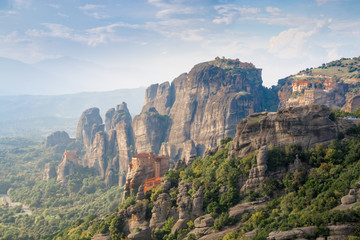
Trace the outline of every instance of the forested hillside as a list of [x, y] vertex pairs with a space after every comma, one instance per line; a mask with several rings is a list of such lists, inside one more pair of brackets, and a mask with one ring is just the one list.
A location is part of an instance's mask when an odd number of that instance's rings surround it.
[[[126, 220], [123, 213], [140, 206], [146, 206], [147, 213], [144, 219], [149, 221], [151, 216], [150, 212], [160, 201], [164, 201], [164, 194], [169, 196], [172, 209], [179, 210], [184, 209], [183, 202], [178, 200], [185, 196], [180, 194], [184, 186], [188, 186], [188, 191], [185, 195], [190, 201], [197, 197], [200, 188], [203, 193], [203, 216], [194, 220], [189, 218], [184, 229], [173, 231], [177, 221], [173, 215], [169, 214], [162, 226], [154, 231], [152, 237], [156, 239], [183, 239], [186, 235], [188, 239], [197, 239], [204, 235], [219, 234], [225, 239], [243, 239], [244, 236], [256, 239], [266, 239], [272, 231], [284, 231], [302, 227], [308, 227], [312, 230], [313, 237], [334, 235], [333, 225], [345, 224], [350, 229], [347, 234], [355, 237], [360, 235], [360, 227], [358, 223], [360, 219], [360, 203], [358, 197], [351, 205], [341, 198], [352, 189], [353, 194], [358, 191], [360, 178], [360, 127], [352, 127], [342, 134], [328, 146], [320, 145], [308, 151], [303, 151], [299, 145], [293, 145], [280, 148], [273, 147], [268, 150], [267, 174], [258, 187], [254, 189], [239, 191], [243, 183], [243, 179], [248, 177], [252, 170], [256, 165], [256, 152], [250, 154], [244, 158], [228, 159], [229, 139], [224, 139], [220, 148], [217, 152], [198, 159], [188, 166], [175, 168], [167, 173], [165, 182], [171, 182], [171, 187], [165, 187], [166, 183], [145, 193], [145, 198], [140, 200], [134, 196], [127, 199], [119, 209], [106, 218], [95, 217], [91, 222], [87, 219], [75, 222], [57, 235], [59, 239], [89, 239], [97, 234], [105, 234], [117, 239], [128, 234], [126, 224], [133, 224], [135, 220]], [[233, 212], [249, 203], [255, 206], [261, 202], [261, 207], [255, 207], [240, 214]], [[199, 222], [207, 220], [207, 231], [203, 232], [204, 228]]]

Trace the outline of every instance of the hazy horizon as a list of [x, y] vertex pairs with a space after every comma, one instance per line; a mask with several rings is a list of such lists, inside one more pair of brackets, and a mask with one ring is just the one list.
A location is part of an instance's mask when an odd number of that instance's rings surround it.
[[190, 71], [195, 64], [211, 60], [216, 57], [237, 58], [245, 62], [251, 62], [258, 68], [262, 68], [264, 85], [268, 87], [275, 84], [280, 79], [309, 67], [317, 67], [323, 63], [344, 57], [360, 56], [359, 36], [360, 20], [358, 13], [360, 2], [353, 0], [339, 0], [271, 1], [266, 0], [260, 1], [241, 0], [237, 1], [144, 0], [140, 1], [105, 1], [95, 0], [90, 3], [54, 0], [49, 3], [35, 0], [5, 0], [0, 3], [0, 16], [2, 20], [0, 24], [0, 84], [0, 94], [62, 94], [132, 88], [173, 80], [182, 73]]

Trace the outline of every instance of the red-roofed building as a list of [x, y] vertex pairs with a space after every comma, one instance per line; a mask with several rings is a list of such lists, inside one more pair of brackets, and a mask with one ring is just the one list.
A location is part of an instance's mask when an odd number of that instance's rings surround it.
[[129, 166], [125, 186], [126, 192], [130, 193], [135, 190], [142, 184], [144, 184], [144, 191], [147, 191], [155, 187], [161, 183], [162, 178], [169, 168], [169, 162], [170, 158], [167, 156], [156, 156], [151, 152], [149, 153], [140, 153], [132, 156], [132, 161], [127, 165]]
[[296, 82], [292, 82], [292, 91], [293, 93], [300, 92], [304, 89], [307, 89], [311, 83], [308, 81], [294, 81]]

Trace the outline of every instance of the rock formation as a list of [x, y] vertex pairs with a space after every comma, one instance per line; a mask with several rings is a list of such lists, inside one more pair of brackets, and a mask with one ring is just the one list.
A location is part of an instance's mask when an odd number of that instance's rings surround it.
[[78, 147], [75, 143], [75, 139], [71, 139], [68, 134], [64, 131], [57, 131], [51, 134], [46, 138], [45, 145], [46, 148], [51, 148], [53, 149], [55, 153], [62, 153], [67, 149], [73, 149]]
[[[278, 231], [270, 232], [268, 238], [267, 236], [267, 240], [275, 240], [298, 239], [315, 239], [316, 237], [316, 227], [314, 226], [310, 226], [308, 227], [302, 227], [293, 229], [286, 231]], [[346, 239], [351, 238], [351, 236], [355, 234], [356, 225], [354, 224], [344, 224], [340, 225], [331, 225], [326, 227], [329, 231], [329, 236], [323, 238], [326, 239]], [[318, 238], [316, 239], [320, 239], [322, 238]]]
[[245, 191], [250, 189], [254, 189], [258, 187], [263, 181], [264, 180], [267, 168], [268, 152], [267, 148], [268, 147], [264, 146], [260, 148], [259, 152], [256, 157], [257, 163], [257, 165], [251, 169], [250, 170], [249, 176], [244, 185], [242, 186], [241, 191]]
[[[70, 163], [77, 165], [96, 169], [101, 177], [104, 178], [105, 182], [108, 186], [117, 185], [122, 186], [125, 182], [125, 177], [129, 162], [134, 151], [134, 143], [133, 132], [131, 124], [131, 117], [127, 107], [126, 103], [122, 103], [115, 108], [109, 110], [106, 114], [105, 124], [108, 131], [104, 130], [104, 125], [98, 108], [91, 108], [84, 111], [80, 118], [78, 125], [76, 139], [77, 142], [83, 145], [85, 152], [84, 156], [76, 162]], [[72, 171], [68, 171], [69, 175]], [[63, 171], [62, 172], [67, 173], [67, 171]]]
[[170, 216], [171, 206], [171, 202], [170, 197], [167, 193], [163, 193], [158, 196], [158, 197], [156, 201], [152, 210], [152, 216], [150, 222], [150, 228], [153, 232], [157, 227], [159, 229], [163, 227], [167, 218]]
[[179, 219], [178, 220], [172, 228], [170, 233], [175, 233], [178, 231], [187, 227], [187, 223], [190, 219], [191, 221], [191, 211], [192, 205], [190, 195], [188, 194], [189, 188], [190, 190], [191, 185], [186, 183], [182, 181], [182, 182], [179, 183], [179, 188], [178, 186], [179, 193], [177, 197], [177, 202], [179, 215]]
[[[150, 109], [155, 108], [160, 115], [168, 115], [170, 120], [169, 128], [159, 153], [168, 155], [173, 159], [189, 158], [192, 155], [202, 156], [205, 150], [217, 145], [219, 141], [227, 136], [235, 136], [235, 127], [239, 120], [250, 114], [265, 109], [265, 104], [262, 95], [266, 89], [262, 87], [261, 70], [256, 68], [251, 64], [243, 63], [235, 60], [221, 59], [215, 59], [217, 60], [198, 64], [189, 73], [182, 74], [171, 83], [156, 84], [149, 87], [146, 92], [145, 102], [142, 113], [143, 114], [149, 111]], [[152, 143], [158, 145], [158, 141]]]
[[43, 180], [46, 180], [47, 181], [54, 178], [57, 178], [57, 175], [55, 166], [53, 164], [47, 163], [44, 168], [43, 175]]
[[46, 139], [45, 143], [45, 147], [51, 147], [59, 144], [64, 145], [70, 144], [71, 140], [68, 134], [64, 131], [57, 131], [49, 135]]
[[99, 113], [99, 109], [97, 108], [90, 108], [83, 112], [78, 123], [76, 134], [76, 140], [81, 143], [86, 147], [89, 147], [92, 143], [95, 136], [96, 132], [103, 130], [102, 120]]
[[135, 139], [135, 145], [137, 152], [141, 153], [146, 152], [153, 152], [158, 155], [161, 145], [161, 143], [164, 142], [167, 132], [169, 124], [169, 117], [166, 115], [160, 115], [155, 108], [151, 107], [147, 112], [144, 112], [134, 118], [132, 125], [133, 127]]
[[150, 230], [148, 220], [147, 222], [145, 218], [146, 216], [146, 210], [147, 206], [145, 202], [141, 202], [141, 203], [134, 205], [130, 206], [127, 210], [127, 216], [131, 216], [129, 224], [129, 229], [130, 233], [127, 237], [130, 239], [137, 239], [142, 240], [151, 239]]
[[337, 123], [329, 119], [330, 109], [323, 105], [309, 105], [307, 106], [297, 107], [280, 110], [276, 113], [270, 113], [266, 112], [254, 114], [244, 119], [238, 124], [236, 135], [229, 149], [229, 157], [243, 157], [265, 145], [269, 147], [276, 146], [280, 147], [291, 144], [298, 144], [302, 146], [303, 150], [307, 150], [314, 147], [318, 144], [328, 144], [331, 140], [336, 139], [340, 129], [344, 129], [342, 125], [355, 126], [355, 122], [343, 119]]
[[76, 134], [76, 141], [84, 146], [85, 153], [79, 164], [84, 167], [95, 168], [104, 179], [108, 187], [115, 184], [124, 185], [126, 173], [132, 154], [146, 152], [152, 152], [156, 154], [169, 156], [173, 160], [185, 159], [185, 163], [189, 164], [196, 156], [202, 156], [206, 150], [218, 145], [220, 140], [228, 136], [234, 137], [237, 122], [249, 114], [263, 110], [269, 106], [266, 96], [271, 92], [262, 86], [261, 69], [257, 69], [253, 64], [241, 62], [237, 60], [215, 58], [215, 60], [196, 65], [189, 73], [182, 74], [171, 83], [156, 84], [152, 85], [147, 89], [143, 108], [141, 113], [132, 120], [125, 102], [106, 111], [104, 125], [98, 108], [91, 108], [83, 112], [79, 121]]
[[57, 181], [64, 181], [66, 180], [66, 176], [71, 175], [78, 171], [79, 167], [79, 156], [73, 153], [64, 153], [62, 160], [58, 166], [57, 171]]

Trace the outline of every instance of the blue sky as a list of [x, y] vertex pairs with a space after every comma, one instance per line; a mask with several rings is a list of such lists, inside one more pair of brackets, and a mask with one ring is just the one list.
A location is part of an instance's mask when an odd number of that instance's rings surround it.
[[[89, 1], [71, 0], [0, 0], [0, 57], [17, 60], [28, 64], [57, 59], [74, 59], [85, 66], [97, 66], [88, 70], [98, 69], [92, 80], [83, 68], [71, 81], [78, 81], [72, 89], [49, 92], [53, 94], [84, 91], [96, 91], [143, 86], [172, 80], [183, 72], [188, 72], [195, 64], [213, 59], [217, 56], [231, 58], [238, 58], [242, 61], [251, 62], [257, 67], [263, 69], [263, 81], [266, 86], [276, 84], [277, 80], [308, 67], [316, 67], [323, 63], [343, 57], [360, 56], [360, 1], [356, 0], [236, 0], [126, 0], [93, 0]], [[0, 85], [10, 84], [3, 77]]]

